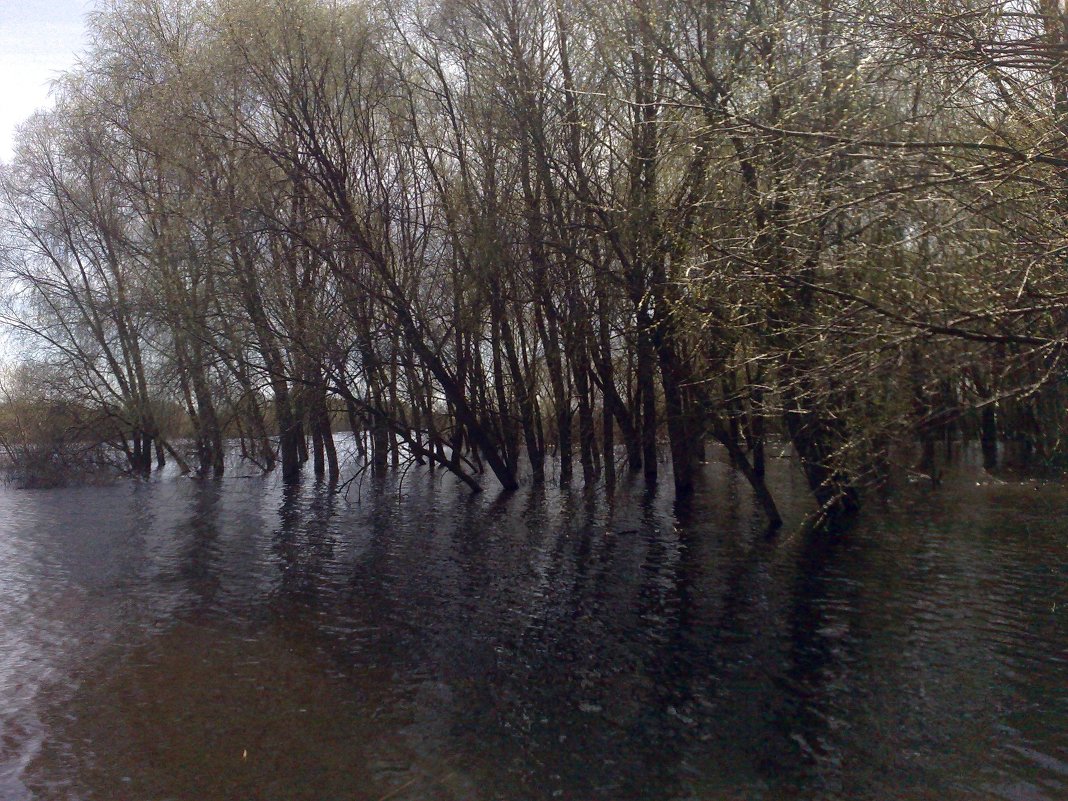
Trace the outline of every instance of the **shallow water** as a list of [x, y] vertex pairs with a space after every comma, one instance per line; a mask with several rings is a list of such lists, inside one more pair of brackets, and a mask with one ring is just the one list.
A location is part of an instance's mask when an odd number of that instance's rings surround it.
[[[335, 496], [310, 481], [290, 492], [273, 477], [231, 477], [216, 483], [171, 477], [135, 484], [43, 491], [0, 490], [0, 799], [158, 800], [607, 799], [1066, 799], [1068, 790], [1068, 491], [1058, 483], [997, 482], [968, 467], [937, 494], [914, 489], [868, 511], [850, 536], [825, 546], [788, 533], [769, 542], [742, 481], [721, 465], [712, 464], [700, 500], [691, 511], [674, 510], [669, 496], [623, 485], [611, 496], [552, 490], [473, 498], [448, 480], [414, 472]], [[800, 518], [804, 495], [785, 462], [775, 465], [789, 518]]]

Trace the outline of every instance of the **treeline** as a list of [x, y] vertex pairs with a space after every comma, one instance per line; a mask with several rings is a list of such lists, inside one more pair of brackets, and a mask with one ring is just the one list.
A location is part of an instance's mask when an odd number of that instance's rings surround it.
[[[391, 0], [115, 0], [98, 7], [82, 65], [59, 81], [55, 110], [27, 121], [3, 178], [3, 260], [12, 326], [21, 333], [27, 361], [47, 365], [53, 392], [112, 420], [131, 471], [146, 473], [171, 458], [202, 474], [222, 474], [226, 435], [239, 437], [245, 457], [296, 481], [306, 461], [334, 481], [340, 474], [331, 409], [342, 408], [364, 457], [375, 470], [410, 459], [450, 471], [476, 490], [488, 470], [505, 489], [545, 480], [552, 456], [559, 481], [612, 482], [623, 469], [657, 480], [665, 444], [677, 493], [693, 492], [706, 445], [719, 444], [747, 479], [773, 525], [780, 519], [764, 476], [767, 458], [788, 443], [826, 520], [856, 509], [861, 487], [887, 473], [901, 443], [920, 442], [921, 468], [930, 468], [937, 439], [980, 435], [993, 459], [998, 439], [1017, 438], [1047, 460], [1058, 454], [1064, 415], [1065, 182], [1068, 177], [1068, 20], [1052, 0], [1019, 3], [837, 0]], [[157, 410], [175, 402], [183, 407], [194, 446], [182, 446], [164, 431]]]

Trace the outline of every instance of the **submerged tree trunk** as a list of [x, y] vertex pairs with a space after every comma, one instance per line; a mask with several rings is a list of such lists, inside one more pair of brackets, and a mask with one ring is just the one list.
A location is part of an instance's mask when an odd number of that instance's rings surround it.
[[841, 422], [834, 419], [815, 402], [807, 377], [793, 366], [786, 366], [790, 377], [783, 398], [785, 427], [818, 507], [815, 521], [819, 527], [836, 525], [848, 519], [860, 509], [860, 496], [853, 478], [838, 465], [843, 455], [838, 450], [848, 442]]
[[980, 440], [983, 457], [983, 465], [986, 470], [995, 470], [998, 465], [998, 428], [995, 410], [993, 402], [987, 402], [980, 409]]

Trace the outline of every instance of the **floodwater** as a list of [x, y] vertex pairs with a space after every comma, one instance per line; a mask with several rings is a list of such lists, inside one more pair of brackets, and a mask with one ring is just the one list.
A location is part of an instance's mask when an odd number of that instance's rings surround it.
[[[269, 476], [233, 476], [217, 483], [169, 476], [146, 482], [41, 491], [0, 488], [0, 800], [89, 799], [104, 801], [307, 801], [734, 799], [1068, 799], [1068, 492], [1062, 483], [994, 480], [969, 467], [935, 494], [918, 486], [868, 510], [851, 535], [822, 546], [790, 531], [768, 541], [742, 481], [720, 464], [711, 464], [700, 499], [691, 510], [674, 510], [670, 497], [624, 483], [612, 495], [554, 490], [472, 498], [448, 479], [416, 471], [375, 484], [368, 478], [341, 497], [310, 481], [290, 492]], [[792, 521], [799, 519], [803, 494], [795, 475], [778, 462], [776, 480]]]

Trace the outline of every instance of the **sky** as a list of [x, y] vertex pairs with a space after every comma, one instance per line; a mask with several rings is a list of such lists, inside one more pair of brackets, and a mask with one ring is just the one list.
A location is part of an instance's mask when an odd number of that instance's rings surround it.
[[92, 5], [92, 0], [0, 0], [0, 160], [9, 161], [12, 156], [13, 138], [16, 126], [36, 110], [50, 106], [49, 82], [62, 72], [74, 65], [77, 53], [85, 46], [85, 16]]

